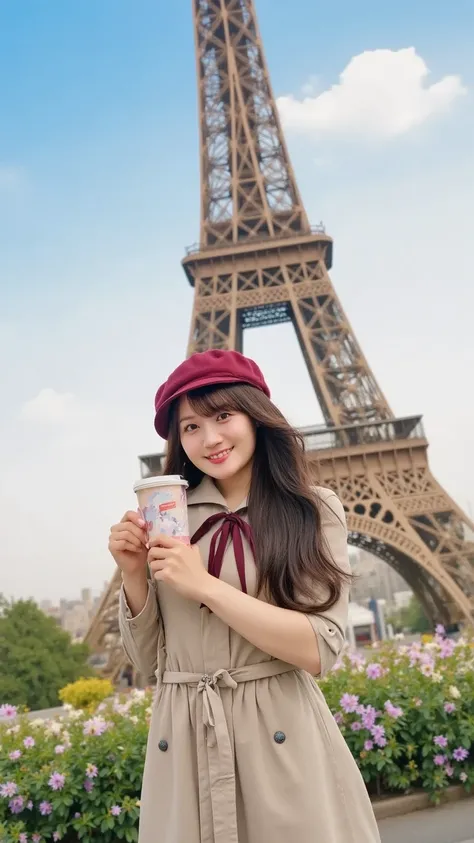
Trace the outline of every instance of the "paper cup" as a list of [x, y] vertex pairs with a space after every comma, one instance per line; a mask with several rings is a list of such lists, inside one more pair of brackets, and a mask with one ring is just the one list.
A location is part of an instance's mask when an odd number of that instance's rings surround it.
[[149, 541], [154, 541], [162, 534], [178, 539], [186, 544], [190, 543], [187, 509], [187, 499], [186, 490], [188, 486], [188, 482], [178, 475], [149, 477], [134, 484], [134, 491], [137, 495], [139, 508], [146, 525]]

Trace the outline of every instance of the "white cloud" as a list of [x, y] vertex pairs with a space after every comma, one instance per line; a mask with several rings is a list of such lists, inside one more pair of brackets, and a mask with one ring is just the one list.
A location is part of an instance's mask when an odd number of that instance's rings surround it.
[[81, 407], [73, 393], [59, 393], [51, 388], [45, 388], [40, 391], [36, 397], [26, 402], [23, 406], [20, 413], [21, 418], [32, 422], [50, 425], [62, 425], [76, 416]]
[[446, 112], [454, 101], [468, 92], [458, 75], [448, 75], [430, 85], [426, 83], [430, 72], [423, 58], [417, 54], [415, 48], [411, 47], [395, 51], [384, 49], [364, 52], [353, 57], [340, 75], [340, 82], [322, 93], [300, 99], [292, 95], [279, 97], [278, 104], [282, 120], [285, 127], [310, 135], [337, 134], [356, 134], [370, 136], [389, 137], [403, 134], [420, 125], [432, 117]]

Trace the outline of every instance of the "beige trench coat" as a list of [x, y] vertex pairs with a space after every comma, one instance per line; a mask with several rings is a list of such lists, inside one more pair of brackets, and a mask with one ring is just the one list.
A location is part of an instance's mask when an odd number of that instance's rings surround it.
[[[133, 664], [150, 683], [159, 680], [151, 720], [143, 781], [139, 843], [261, 843], [267, 839], [273, 843], [372, 843], [380, 841], [371, 805], [361, 775], [317, 684], [308, 673], [274, 659], [259, 650], [198, 603], [184, 599], [165, 584], [150, 584], [147, 602], [141, 613], [132, 619], [122, 590], [119, 620], [124, 649]], [[322, 676], [332, 667], [343, 645], [348, 605], [347, 589], [337, 604], [323, 616], [308, 615], [321, 653]], [[320, 488], [324, 533], [336, 562], [344, 569], [348, 568], [347, 537], [343, 507], [330, 490]], [[210, 479], [206, 478], [188, 495], [191, 536], [210, 515], [228, 510], [224, 500]], [[240, 589], [232, 544], [226, 550], [220, 578]], [[248, 594], [255, 594], [255, 570], [252, 555], [244, 540]], [[207, 560], [213, 529], [199, 541], [203, 559]], [[246, 502], [237, 511], [246, 518]]]

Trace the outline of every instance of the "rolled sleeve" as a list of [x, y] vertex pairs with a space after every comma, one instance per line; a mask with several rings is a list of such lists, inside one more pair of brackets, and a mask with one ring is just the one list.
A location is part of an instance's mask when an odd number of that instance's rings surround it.
[[141, 612], [133, 618], [127, 602], [123, 584], [120, 591], [119, 606], [119, 628], [123, 647], [128, 658], [139, 673], [148, 684], [155, 682], [155, 672], [157, 668], [158, 654], [158, 643], [161, 621], [156, 593], [153, 585], [149, 582], [146, 602]]
[[[336, 604], [322, 614], [306, 614], [315, 634], [319, 651], [321, 670], [316, 678], [323, 678], [333, 667], [345, 644], [345, 633], [347, 628], [350, 585], [344, 582], [341, 589], [341, 594]], [[327, 549], [333, 561], [345, 573], [351, 572], [348, 553], [346, 520], [343, 507], [339, 499], [331, 490], [318, 488], [317, 492], [321, 502], [321, 517], [323, 533]]]

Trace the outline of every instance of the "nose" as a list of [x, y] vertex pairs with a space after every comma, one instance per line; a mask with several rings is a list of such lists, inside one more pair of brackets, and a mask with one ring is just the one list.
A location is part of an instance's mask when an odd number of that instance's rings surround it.
[[203, 443], [205, 448], [209, 450], [214, 448], [222, 443], [222, 436], [221, 431], [217, 425], [213, 421], [209, 420], [209, 422], [204, 425], [203, 434]]

